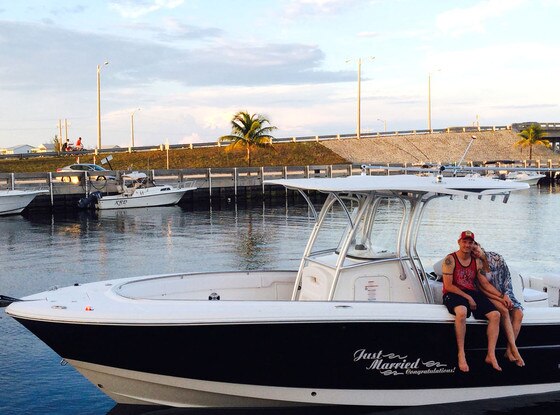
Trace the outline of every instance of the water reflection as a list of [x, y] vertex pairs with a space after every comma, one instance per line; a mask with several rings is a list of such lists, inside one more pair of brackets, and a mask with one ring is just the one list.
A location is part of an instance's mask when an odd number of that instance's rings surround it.
[[240, 260], [237, 268], [241, 269], [252, 270], [265, 268], [267, 263], [269, 262], [269, 250], [267, 250], [267, 243], [265, 233], [254, 226], [252, 215], [249, 215], [246, 230], [239, 229], [237, 234], [238, 242], [236, 246], [236, 251]]

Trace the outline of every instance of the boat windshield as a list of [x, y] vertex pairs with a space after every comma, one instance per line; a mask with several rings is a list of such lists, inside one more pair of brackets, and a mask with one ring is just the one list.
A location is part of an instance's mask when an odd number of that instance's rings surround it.
[[401, 235], [401, 228], [404, 218], [407, 213], [405, 205], [399, 198], [380, 197], [361, 207], [366, 209], [363, 215], [359, 215], [361, 203], [366, 203], [365, 198], [360, 202], [354, 198], [340, 198], [340, 202], [344, 203], [344, 207], [339, 203], [335, 203], [330, 207], [329, 211], [321, 225], [313, 245], [312, 254], [323, 252], [331, 252], [340, 253], [344, 244], [351, 238], [346, 256], [361, 259], [371, 259], [394, 258], [399, 256], [399, 239]]
[[[365, 259], [370, 259], [393, 258], [398, 256], [399, 238], [402, 221], [406, 212], [405, 207], [400, 200], [392, 198], [379, 198], [375, 202], [368, 206], [366, 213], [357, 219], [357, 209], [353, 209], [353, 222], [355, 222], [355, 230], [352, 235], [347, 254], [350, 257]], [[351, 230], [350, 223], [345, 230], [345, 236], [341, 240], [345, 240]], [[337, 252], [341, 250], [341, 244], [338, 245]]]

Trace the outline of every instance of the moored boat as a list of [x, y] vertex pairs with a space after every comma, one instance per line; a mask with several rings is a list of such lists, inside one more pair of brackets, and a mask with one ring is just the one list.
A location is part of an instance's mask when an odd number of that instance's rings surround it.
[[17, 214], [22, 212], [32, 201], [37, 195], [49, 193], [45, 190], [21, 190], [15, 189], [13, 190], [0, 190], [0, 216], [3, 215]]
[[[486, 322], [468, 319], [467, 351], [471, 372], [462, 374], [457, 368], [453, 319], [441, 303], [441, 282], [426, 271], [415, 249], [423, 213], [432, 200], [442, 197], [470, 198], [475, 204], [479, 197], [508, 198], [510, 193], [528, 188], [526, 184], [477, 178], [407, 176], [358, 176], [336, 179], [304, 179], [271, 181], [269, 185], [280, 185], [300, 191], [307, 199], [306, 190], [319, 191], [327, 195], [311, 235], [298, 270], [159, 275], [114, 280], [74, 286], [32, 295], [10, 305], [8, 312], [118, 403], [164, 404], [173, 406], [244, 407], [329, 404], [342, 405], [399, 406], [434, 404], [547, 392], [560, 390], [559, 356], [560, 320], [557, 278], [529, 279], [514, 273], [514, 289], [526, 307], [524, 323], [518, 342], [527, 366], [523, 367], [505, 363], [500, 374], [485, 364]], [[524, 298], [523, 286], [537, 289], [539, 296]], [[396, 212], [400, 219], [395, 223], [386, 221], [386, 212]], [[345, 219], [343, 226], [328, 224], [332, 217]]]
[[161, 206], [177, 205], [185, 193], [195, 190], [197, 188], [189, 184], [177, 186], [155, 184], [145, 173], [139, 172], [133, 172], [122, 176], [122, 182], [119, 194], [106, 196], [99, 193], [95, 202], [96, 208], [101, 210]]
[[[506, 174], [503, 179], [506, 180], [511, 180], [519, 182], [527, 183], [531, 186], [537, 185], [540, 179], [547, 177], [545, 175], [532, 171], [513, 171]], [[502, 179], [500, 175], [496, 178]]]

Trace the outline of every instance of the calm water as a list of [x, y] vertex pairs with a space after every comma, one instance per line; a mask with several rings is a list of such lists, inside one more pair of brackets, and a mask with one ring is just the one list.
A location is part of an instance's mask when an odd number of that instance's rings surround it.
[[[187, 271], [262, 269], [296, 269], [313, 223], [306, 207], [298, 206], [270, 206], [241, 210], [232, 206], [231, 210], [213, 211], [184, 211], [179, 207], [157, 208], [110, 212], [66, 212], [62, 214], [0, 217], [0, 293], [20, 297], [52, 287], [130, 276]], [[419, 254], [429, 263], [456, 249], [456, 240], [461, 230], [471, 229], [486, 248], [502, 253], [510, 265], [527, 274], [560, 273], [558, 247], [560, 243], [560, 193], [553, 187], [540, 187], [512, 196], [506, 205], [500, 200], [435, 200], [424, 216], [424, 227], [420, 230]], [[125, 414], [129, 408], [118, 407], [69, 366], [61, 366], [59, 357], [0, 310], [0, 414]], [[560, 408], [560, 396], [548, 395], [534, 399], [520, 398], [480, 403], [393, 410], [391, 414], [443, 413], [494, 414], [556, 414]], [[318, 414], [349, 413], [326, 408], [312, 412]], [[263, 411], [267, 413], [287, 414], [294, 411]], [[149, 413], [189, 413], [167, 410]]]

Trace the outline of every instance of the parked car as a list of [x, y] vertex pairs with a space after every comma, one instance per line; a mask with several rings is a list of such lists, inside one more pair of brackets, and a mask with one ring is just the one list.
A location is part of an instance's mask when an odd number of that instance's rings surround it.
[[[114, 180], [117, 178], [115, 176], [107, 174], [108, 170], [99, 165], [87, 163], [80, 163], [78, 164], [74, 164], [60, 168], [57, 168], [56, 172], [78, 172], [80, 173], [85, 171], [89, 173], [88, 174], [91, 180]], [[66, 176], [59, 178], [65, 181], [73, 182], [72, 177], [70, 176]]]

